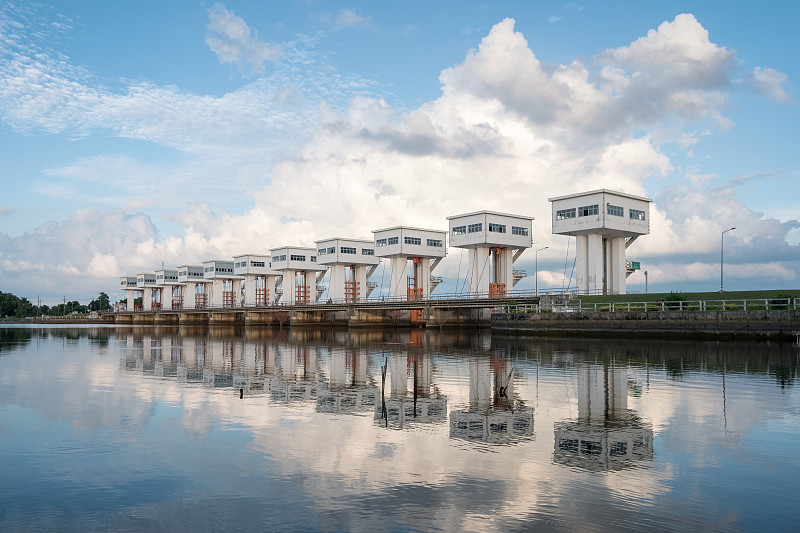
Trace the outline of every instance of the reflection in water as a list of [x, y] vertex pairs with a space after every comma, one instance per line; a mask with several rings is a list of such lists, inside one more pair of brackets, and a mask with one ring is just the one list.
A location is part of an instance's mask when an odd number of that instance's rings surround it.
[[779, 530], [794, 527], [794, 499], [800, 467], [794, 444], [800, 417], [797, 345], [766, 343], [722, 343], [518, 338], [473, 331], [376, 330], [364, 331], [263, 328], [111, 327], [69, 328], [0, 328], [0, 531], [49, 530], [60, 526], [74, 530], [300, 530], [361, 531], [678, 530]]
[[[432, 367], [430, 353], [396, 351], [386, 355], [381, 372], [381, 401], [375, 405], [375, 419], [377, 424], [402, 429], [409, 423], [430, 423], [441, 422], [446, 418], [447, 398], [439, 393], [432, 380]], [[409, 392], [409, 373], [411, 377], [411, 392]]]
[[514, 392], [514, 370], [505, 358], [493, 355], [486, 359], [472, 359], [469, 364], [469, 409], [452, 410], [450, 414], [450, 436], [453, 438], [491, 443], [509, 443], [533, 436], [533, 409], [527, 406]]
[[609, 363], [597, 364], [580, 363], [577, 368], [578, 417], [576, 421], [556, 423], [554, 427], [555, 435], [554, 462], [594, 470], [618, 470], [631, 465], [633, 461], [645, 461], [653, 459], [653, 432], [650, 424], [644, 423], [634, 411], [628, 409], [627, 404], [629, 386], [626, 367], [618, 367], [613, 360]]

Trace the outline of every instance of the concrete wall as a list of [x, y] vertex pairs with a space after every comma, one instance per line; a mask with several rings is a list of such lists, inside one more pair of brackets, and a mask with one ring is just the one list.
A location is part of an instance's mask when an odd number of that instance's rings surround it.
[[664, 311], [660, 312], [601, 312], [505, 314], [492, 314], [492, 330], [548, 336], [601, 336], [714, 337], [737, 338], [755, 337], [796, 338], [800, 333], [800, 311], [731, 311], [697, 312]]

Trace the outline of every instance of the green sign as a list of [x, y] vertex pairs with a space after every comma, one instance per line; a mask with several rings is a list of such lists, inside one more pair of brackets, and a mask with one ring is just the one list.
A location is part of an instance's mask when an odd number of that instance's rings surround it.
[[632, 261], [631, 264], [631, 269], [634, 270], [640, 270], [640, 262], [636, 262]]

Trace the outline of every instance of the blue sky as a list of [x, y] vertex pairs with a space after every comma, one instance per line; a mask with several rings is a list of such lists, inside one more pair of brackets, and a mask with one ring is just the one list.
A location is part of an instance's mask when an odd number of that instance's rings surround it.
[[[534, 216], [534, 238], [539, 248], [539, 287], [561, 287], [572, 273], [567, 238], [550, 234], [548, 197], [604, 187], [654, 198], [651, 233], [627, 250], [649, 272], [650, 290], [714, 290], [718, 286], [720, 230], [736, 226], [725, 238], [726, 289], [797, 288], [800, 271], [800, 227], [797, 140], [797, 40], [793, 26], [800, 12], [796, 3], [714, 2], [639, 3], [471, 2], [395, 3], [146, 1], [133, 4], [110, 2], [0, 3], [0, 180], [0, 290], [42, 300], [89, 299], [102, 289], [116, 297], [119, 276], [242, 253], [256, 253], [287, 244], [313, 245], [315, 240], [336, 235], [370, 238], [372, 229], [400, 224], [446, 229], [445, 216], [487, 208]], [[460, 250], [451, 249], [439, 272], [455, 290]], [[628, 279], [629, 290], [644, 290], [644, 278], [639, 272]], [[533, 253], [522, 256], [520, 267], [533, 271]]]

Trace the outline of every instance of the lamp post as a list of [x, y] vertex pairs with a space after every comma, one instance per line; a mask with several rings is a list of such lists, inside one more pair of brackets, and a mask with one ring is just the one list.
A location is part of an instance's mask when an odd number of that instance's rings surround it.
[[544, 247], [536, 250], [535, 253], [535, 291], [537, 297], [538, 295], [538, 252], [545, 249], [550, 248], [547, 246]]
[[648, 294], [648, 271], [645, 270], [644, 272], [645, 280], [645, 294]]
[[721, 232], [721, 238], [720, 261], [720, 293], [724, 293], [723, 275], [724, 255], [724, 234], [737, 228], [732, 227], [728, 229]]

